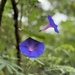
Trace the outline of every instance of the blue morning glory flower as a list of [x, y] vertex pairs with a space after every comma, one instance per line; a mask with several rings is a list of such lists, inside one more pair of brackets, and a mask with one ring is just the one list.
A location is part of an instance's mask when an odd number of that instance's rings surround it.
[[45, 30], [52, 27], [53, 29], [54, 27], [55, 32], [59, 33], [57, 26], [54, 22], [51, 16], [49, 14], [48, 17], [49, 24], [48, 24], [41, 29], [40, 31]]
[[28, 38], [24, 41], [19, 44], [19, 46], [21, 53], [29, 57], [30, 58], [36, 58], [40, 56], [44, 51], [44, 43], [42, 42], [40, 42], [29, 37], [30, 38]]

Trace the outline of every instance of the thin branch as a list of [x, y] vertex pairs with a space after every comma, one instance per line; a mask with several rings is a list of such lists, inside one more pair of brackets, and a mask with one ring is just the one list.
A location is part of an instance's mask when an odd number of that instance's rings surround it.
[[5, 5], [7, 0], [1, 0], [0, 9], [0, 25], [1, 27], [2, 16], [4, 9]]
[[17, 4], [15, 0], [11, 0], [14, 12], [14, 23], [15, 31], [16, 43], [17, 55], [17, 57], [18, 59], [17, 63], [20, 67], [21, 57], [19, 47], [20, 38], [18, 25], [18, 11]]

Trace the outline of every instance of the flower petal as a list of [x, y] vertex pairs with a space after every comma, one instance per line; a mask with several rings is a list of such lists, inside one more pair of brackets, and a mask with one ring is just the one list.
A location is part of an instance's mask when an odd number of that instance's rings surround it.
[[42, 42], [37, 46], [36, 51], [39, 53], [37, 54], [42, 54], [44, 51], [44, 43]]
[[34, 46], [35, 48], [35, 44], [36, 45], [40, 42], [29, 37], [27, 40], [28, 40], [28, 46]]
[[31, 52], [28, 56], [28, 57], [32, 58], [36, 58], [40, 56], [38, 54], [35, 50]]
[[49, 15], [48, 14], [48, 19], [51, 27], [52, 26], [54, 28], [55, 32], [59, 33], [58, 28], [57, 30], [57, 26], [54, 22], [51, 16]]
[[51, 26], [54, 27], [56, 25], [53, 20], [51, 16], [49, 15], [48, 14], [48, 19]]
[[59, 33], [58, 29], [57, 28], [56, 26], [55, 29], [54, 27], [55, 32]]
[[31, 52], [27, 49], [29, 48], [23, 47], [19, 47], [22, 54], [24, 54], [28, 56], [30, 53]]
[[[29, 38], [19, 44], [19, 46], [21, 53], [26, 55], [27, 56], [31, 58], [35, 58], [41, 55], [44, 51], [44, 43], [42, 42], [40, 42], [29, 37]], [[34, 50], [31, 51], [30, 52], [29, 47], [31, 47], [32, 45]]]
[[28, 47], [29, 43], [28, 44], [28, 39], [26, 39], [26, 40], [20, 43], [19, 42], [19, 47]]
[[35, 50], [30, 53], [29, 56], [29, 57], [34, 58], [39, 57], [44, 51], [44, 43], [40, 43]]

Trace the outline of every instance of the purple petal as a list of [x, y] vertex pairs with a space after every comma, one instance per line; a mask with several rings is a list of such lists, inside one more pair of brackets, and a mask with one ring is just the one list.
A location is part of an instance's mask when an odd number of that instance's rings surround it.
[[59, 33], [58, 29], [57, 28], [56, 26], [55, 29], [54, 27], [55, 32]]
[[[26, 55], [27, 56], [31, 58], [35, 58], [41, 55], [44, 51], [44, 43], [42, 42], [37, 41], [29, 37], [29, 38], [19, 44], [19, 46], [21, 53]], [[33, 47], [34, 50], [30, 51], [29, 48], [29, 47]]]
[[53, 20], [51, 16], [49, 15], [48, 14], [48, 19], [51, 26], [54, 27], [56, 25]]
[[36, 47], [36, 49], [29, 54], [29, 57], [34, 58], [39, 57], [44, 51], [44, 43], [40, 42]]
[[20, 43], [19, 42], [19, 47], [28, 47], [29, 44], [28, 41], [29, 38], [24, 41]]
[[19, 47], [22, 54], [24, 54], [28, 56], [30, 53], [29, 49], [25, 47]]
[[40, 56], [35, 50], [29, 54], [28, 57], [31, 58], [36, 58]]
[[28, 44], [28, 46], [34, 46], [35, 48], [35, 44], [36, 45], [40, 42], [29, 37], [27, 40]]
[[37, 47], [35, 51], [39, 52], [38, 53], [38, 54], [42, 54], [44, 51], [44, 43], [43, 42], [39, 43], [39, 45]]
[[58, 28], [57, 30], [57, 26], [54, 22], [51, 16], [49, 15], [48, 14], [48, 19], [51, 27], [52, 26], [54, 28], [55, 32], [59, 33]]

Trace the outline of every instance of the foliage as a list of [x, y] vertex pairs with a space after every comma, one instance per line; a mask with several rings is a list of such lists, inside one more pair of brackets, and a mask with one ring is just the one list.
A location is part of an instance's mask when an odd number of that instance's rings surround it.
[[[21, 54], [21, 63], [20, 61], [21, 66], [18, 66], [17, 63], [18, 58], [16, 57], [17, 53], [16, 46], [15, 32], [13, 16], [13, 12], [14, 12], [11, 4], [11, 0], [7, 0], [2, 17], [2, 26], [0, 28], [0, 75], [35, 75], [75, 75], [75, 40], [75, 12], [74, 14], [75, 8], [75, 1], [73, 0], [47, 0], [51, 3], [52, 9], [47, 10], [43, 10], [40, 5], [40, 2], [37, 0], [15, 0], [17, 1], [18, 13], [18, 18], [19, 32], [21, 39], [21, 41], [25, 40], [26, 38], [31, 37], [35, 38], [36, 40], [43, 41], [45, 44], [45, 51], [39, 58], [35, 59], [31, 59], [27, 57], [26, 56]], [[60, 33], [58, 34], [54, 32], [47, 33], [46, 31], [39, 32], [40, 28], [46, 24], [47, 24], [47, 15], [49, 14], [53, 16], [58, 12], [64, 14], [67, 16], [67, 20], [60, 23], [60, 25], [58, 25]], [[1, 4], [1, 0], [0, 2]]]

